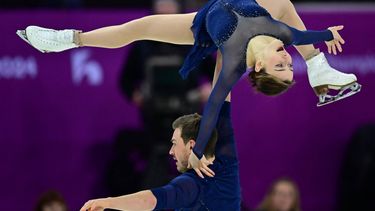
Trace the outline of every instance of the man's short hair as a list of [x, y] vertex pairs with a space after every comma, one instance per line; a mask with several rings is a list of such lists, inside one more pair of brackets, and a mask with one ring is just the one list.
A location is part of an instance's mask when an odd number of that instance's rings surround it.
[[[173, 122], [172, 127], [174, 129], [180, 128], [181, 132], [181, 136], [183, 140], [185, 145], [189, 142], [188, 141], [192, 139], [192, 140], [196, 141], [198, 135], [200, 123], [202, 118], [200, 114], [194, 113], [195, 114], [185, 115], [178, 118]], [[214, 155], [217, 139], [217, 131], [218, 130], [214, 129], [206, 146], [204, 151], [204, 155], [207, 157], [213, 157]]]

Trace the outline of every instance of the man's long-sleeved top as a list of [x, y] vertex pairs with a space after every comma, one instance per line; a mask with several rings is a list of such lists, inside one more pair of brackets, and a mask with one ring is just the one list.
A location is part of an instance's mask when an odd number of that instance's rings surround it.
[[220, 112], [217, 124], [218, 135], [218, 139], [215, 151], [215, 159], [212, 165], [208, 166], [215, 172], [214, 178], [206, 177], [202, 180], [193, 169], [177, 177], [168, 184], [162, 187], [151, 190], [157, 199], [156, 210], [165, 209], [173, 209], [182, 211], [187, 210], [219, 210], [232, 210], [230, 211], [240, 210], [240, 192], [239, 171], [237, 153], [234, 139], [234, 135], [231, 121], [230, 102], [225, 102]]

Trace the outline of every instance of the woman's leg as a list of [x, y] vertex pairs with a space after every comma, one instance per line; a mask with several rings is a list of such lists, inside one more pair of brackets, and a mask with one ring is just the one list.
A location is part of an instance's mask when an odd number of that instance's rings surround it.
[[[280, 20], [290, 26], [295, 28], [299, 30], [306, 30], [306, 28], [303, 22], [296, 11], [294, 5], [288, 0], [286, 0], [284, 3], [282, 16], [281, 16]], [[319, 50], [317, 49], [311, 44], [312, 45], [307, 45], [295, 46], [298, 51], [302, 56], [306, 61], [319, 53]]]
[[134, 20], [120, 25], [105, 27], [83, 33], [78, 33], [78, 41], [81, 46], [86, 46], [108, 48], [119, 48], [139, 40], [151, 40], [175, 44], [188, 45], [192, 45], [194, 42], [193, 34], [190, 28], [196, 13], [189, 13], [187, 14], [153, 15]]

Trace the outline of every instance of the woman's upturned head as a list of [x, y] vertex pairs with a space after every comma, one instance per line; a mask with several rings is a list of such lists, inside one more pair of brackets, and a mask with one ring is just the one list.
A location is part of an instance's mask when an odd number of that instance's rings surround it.
[[292, 59], [289, 53], [284, 49], [284, 44], [279, 40], [275, 39], [264, 47], [261, 52], [258, 53], [256, 57], [255, 66], [253, 67], [253, 71], [249, 74], [249, 78], [254, 88], [258, 91], [266, 95], [274, 96], [282, 93], [286, 91], [293, 83], [293, 70]]

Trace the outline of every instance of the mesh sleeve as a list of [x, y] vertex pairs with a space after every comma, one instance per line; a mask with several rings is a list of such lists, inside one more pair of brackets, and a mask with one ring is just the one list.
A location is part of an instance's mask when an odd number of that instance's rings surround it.
[[219, 113], [222, 106], [224, 102], [226, 97], [231, 90], [235, 83], [239, 80], [246, 69], [246, 65], [245, 63], [243, 49], [239, 48], [235, 45], [232, 44], [227, 46], [229, 47], [223, 46], [221, 50], [223, 57], [223, 64], [222, 69], [217, 82], [214, 87], [206, 104], [204, 109], [203, 116], [200, 126], [198, 135], [195, 147], [194, 146], [193, 151], [199, 159], [203, 156], [204, 150], [208, 141], [217, 122]]
[[287, 27], [291, 30], [293, 38], [292, 45], [303, 45], [312, 44], [320, 42], [333, 40], [333, 35], [331, 31], [329, 30], [315, 31], [313, 30], [301, 31], [289, 26]]
[[231, 109], [230, 102], [224, 102], [220, 112], [217, 124], [218, 135], [218, 139], [215, 152], [216, 156], [224, 156], [232, 158], [237, 158], [237, 152], [235, 144], [233, 126], [232, 128], [231, 113]]

